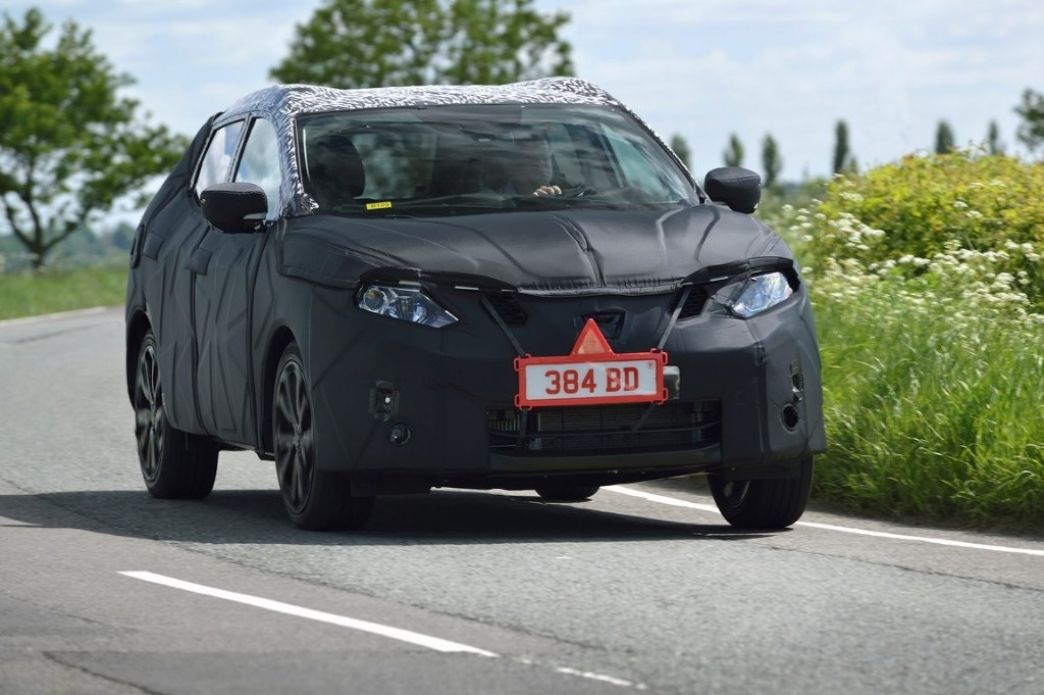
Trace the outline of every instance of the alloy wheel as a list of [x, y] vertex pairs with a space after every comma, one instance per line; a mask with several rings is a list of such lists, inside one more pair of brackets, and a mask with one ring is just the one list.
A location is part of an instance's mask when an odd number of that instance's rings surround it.
[[136, 415], [135, 433], [142, 472], [148, 482], [155, 481], [159, 475], [164, 442], [166, 420], [164, 412], [162, 392], [159, 379], [159, 370], [154, 344], [146, 344], [140, 355], [138, 363], [134, 403]]
[[274, 444], [277, 473], [281, 490], [287, 505], [292, 512], [300, 513], [307, 505], [314, 477], [314, 441], [312, 412], [302, 367], [295, 358], [286, 362], [279, 376], [276, 392], [273, 423], [274, 429]]

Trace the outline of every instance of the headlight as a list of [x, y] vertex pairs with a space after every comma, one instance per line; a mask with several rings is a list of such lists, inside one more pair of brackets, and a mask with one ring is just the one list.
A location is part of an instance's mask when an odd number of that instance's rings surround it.
[[742, 289], [728, 304], [731, 311], [740, 317], [749, 318], [758, 314], [784, 301], [792, 295], [793, 291], [786, 276], [780, 272], [773, 272], [754, 276], [747, 279]]
[[371, 285], [360, 295], [357, 304], [360, 309], [379, 315], [408, 321], [422, 325], [437, 328], [456, 323], [458, 319], [417, 288], [397, 287], [378, 285]]

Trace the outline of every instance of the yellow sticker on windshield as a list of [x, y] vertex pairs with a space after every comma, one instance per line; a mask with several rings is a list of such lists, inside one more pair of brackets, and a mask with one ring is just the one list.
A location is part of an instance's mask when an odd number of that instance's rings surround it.
[[367, 203], [365, 207], [366, 211], [391, 208], [393, 203], [390, 201], [382, 201], [380, 202]]

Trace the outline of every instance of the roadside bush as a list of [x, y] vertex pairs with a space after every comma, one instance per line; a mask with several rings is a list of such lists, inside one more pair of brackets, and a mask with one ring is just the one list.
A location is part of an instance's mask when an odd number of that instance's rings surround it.
[[1040, 271], [1040, 256], [1044, 251], [1044, 163], [1026, 163], [1003, 155], [981, 156], [969, 151], [926, 157], [909, 156], [896, 163], [873, 169], [862, 175], [836, 178], [830, 183], [822, 203], [818, 206], [815, 244], [807, 245], [808, 260], [814, 265], [826, 259], [856, 258], [866, 263], [906, 260], [911, 270], [918, 273], [939, 254], [961, 251], [959, 260], [970, 270], [976, 270], [984, 259], [991, 272], [1012, 274], [1014, 283], [1038, 310], [1044, 306], [1044, 275]]
[[832, 180], [823, 198], [804, 209], [783, 208], [780, 225], [802, 262], [816, 312], [823, 358], [826, 419], [829, 448], [817, 469], [818, 494], [864, 510], [955, 519], [974, 524], [1044, 528], [1044, 286], [1044, 203], [1033, 189], [1044, 190], [1044, 167], [1001, 157], [976, 157], [963, 153], [938, 157], [908, 158], [858, 176]]

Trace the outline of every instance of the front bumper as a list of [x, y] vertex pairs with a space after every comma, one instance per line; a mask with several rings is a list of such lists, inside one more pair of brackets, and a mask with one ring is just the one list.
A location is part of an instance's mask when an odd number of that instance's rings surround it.
[[[661, 406], [604, 406], [611, 412], [596, 414], [592, 406], [573, 408], [558, 422], [541, 408], [524, 415], [512, 406], [517, 387], [512, 344], [485, 309], [476, 291], [438, 288], [430, 292], [461, 320], [451, 328], [433, 329], [366, 314], [345, 303], [342, 291], [314, 304], [311, 326], [343, 326], [328, 336], [312, 336], [308, 358], [316, 407], [317, 461], [321, 469], [352, 472], [357, 478], [394, 490], [443, 486], [526, 488], [551, 476], [571, 476], [608, 483], [657, 478], [702, 471], [721, 472], [738, 478], [785, 474], [796, 460], [824, 449], [819, 359], [810, 307], [803, 289], [782, 304], [748, 321], [732, 317], [708, 300], [697, 313], [680, 319], [663, 347], [682, 374], [678, 399]], [[497, 309], [521, 347], [533, 355], [566, 355], [587, 315], [613, 312], [624, 315], [617, 338], [609, 338], [616, 352], [643, 351], [654, 346], [666, 327], [673, 295], [557, 298], [515, 297], [514, 316], [510, 306]]]

